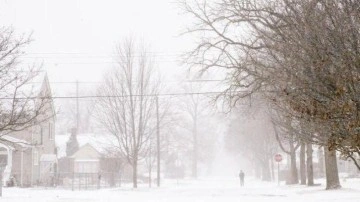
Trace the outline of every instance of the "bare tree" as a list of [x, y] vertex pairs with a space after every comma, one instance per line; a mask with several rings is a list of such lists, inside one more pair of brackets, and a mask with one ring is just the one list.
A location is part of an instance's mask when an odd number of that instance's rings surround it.
[[195, 92], [199, 92], [203, 89], [203, 85], [200, 83], [189, 83], [183, 86], [184, 91], [190, 94], [180, 99], [183, 99], [180, 101], [182, 108], [182, 113], [184, 113], [190, 121], [189, 125], [185, 126], [185, 128], [189, 128], [191, 132], [191, 136], [192, 154], [191, 153], [192, 161], [192, 177], [197, 178], [198, 176], [199, 149], [200, 149], [199, 141], [201, 138], [199, 132], [199, 126], [200, 122], [204, 119], [204, 116], [206, 112], [207, 106], [209, 106], [209, 102], [208, 104], [205, 96], [197, 94], [192, 94]]
[[133, 169], [133, 187], [137, 188], [137, 179], [138, 163], [142, 158], [146, 156], [150, 142], [150, 135], [156, 131], [155, 96], [158, 92], [159, 84], [153, 71], [154, 63], [146, 48], [143, 44], [138, 44], [132, 39], [128, 39], [117, 46], [117, 65], [106, 75], [104, 80], [105, 84], [101, 86], [98, 92], [99, 97], [97, 104], [96, 112], [98, 120], [106, 130], [116, 138], [118, 148], [125, 157]]
[[[57, 130], [60, 134], [69, 133], [73, 127], [74, 128], [79, 127], [77, 130], [78, 133], [83, 133], [94, 132], [93, 121], [94, 123], [94, 112], [93, 107], [96, 101], [91, 99], [85, 100], [73, 100], [65, 99], [60, 101], [62, 106], [57, 117], [57, 126], [58, 130]], [[86, 89], [81, 87], [81, 83], [74, 82], [73, 86], [78, 85], [79, 90], [82, 94], [78, 95], [83, 96], [91, 94], [96, 94], [96, 90], [89, 90], [89, 88]], [[75, 92], [68, 91], [68, 96], [78, 96]], [[79, 104], [77, 107], [77, 102]], [[79, 112], [79, 115], [76, 113]], [[79, 125], [76, 124], [79, 123]]]
[[286, 120], [282, 123], [276, 122], [272, 116], [273, 125], [275, 133], [276, 139], [277, 140], [279, 145], [283, 152], [287, 153], [290, 157], [290, 167], [286, 183], [289, 184], [298, 184], [299, 180], [298, 179], [298, 172], [296, 160], [297, 160], [296, 156], [296, 152], [301, 145], [299, 140], [296, 135], [296, 129], [293, 128], [291, 123], [292, 121], [289, 117], [283, 118]]
[[28, 128], [44, 121], [55, 115], [51, 104], [51, 92], [39, 92], [39, 89], [35, 87], [41, 85], [34, 81], [41, 71], [41, 68], [34, 65], [25, 67], [21, 62], [22, 56], [25, 55], [24, 49], [29, 45], [31, 41], [30, 36], [23, 35], [19, 37], [15, 34], [13, 28], [1, 27], [0, 30], [0, 141], [12, 144], [12, 140], [4, 139], [3, 136], [15, 132], [22, 131]]
[[273, 133], [271, 121], [270, 117], [266, 109], [267, 108], [266, 103], [257, 98], [253, 98], [252, 101], [251, 106], [247, 105], [243, 106], [237, 105], [237, 109], [232, 111], [233, 117], [228, 128], [227, 136], [225, 137], [227, 148], [244, 155], [253, 164], [255, 172], [264, 181], [270, 181], [274, 174], [272, 165], [273, 157], [279, 148], [278, 147], [277, 142]]
[[221, 67], [230, 70], [230, 84], [226, 94], [233, 103], [239, 99], [259, 90], [265, 92], [272, 102], [282, 102], [289, 114], [308, 123], [315, 123], [317, 134], [312, 136], [312, 142], [326, 147], [327, 189], [340, 187], [337, 170], [332, 168], [336, 163], [335, 149], [339, 151], [348, 158], [353, 159], [353, 153], [359, 153], [358, 117], [359, 113], [358, 79], [359, 71], [359, 47], [360, 5], [359, 1], [335, 0], [314, 0], [244, 1], [220, 0], [213, 3], [209, 3], [205, 1], [182, 2], [182, 7], [196, 19], [196, 24], [188, 31], [202, 33], [202, 39], [189, 55], [188, 63], [201, 66], [203, 71], [213, 67]]

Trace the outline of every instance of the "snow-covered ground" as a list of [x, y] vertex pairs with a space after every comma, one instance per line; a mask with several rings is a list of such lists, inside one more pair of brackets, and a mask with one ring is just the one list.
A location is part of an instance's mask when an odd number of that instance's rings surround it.
[[342, 189], [329, 191], [324, 190], [324, 182], [321, 186], [309, 187], [298, 185], [291, 186], [281, 185], [279, 186], [275, 183], [266, 183], [248, 179], [244, 187], [240, 187], [237, 179], [211, 178], [195, 180], [181, 180], [177, 183], [176, 181], [164, 181], [162, 188], [148, 188], [144, 185], [136, 190], [126, 187], [110, 189], [76, 191], [56, 189], [24, 188], [3, 188], [3, 196], [0, 200], [4, 202], [61, 202], [80, 201], [93, 202], [97, 201], [102, 202], [120, 202], [118, 201], [131, 202], [149, 201], [156, 202], [230, 202], [254, 201], [258, 202], [267, 201], [281, 202], [284, 201], [288, 202], [333, 201], [341, 202], [356, 201], [360, 201], [360, 179], [348, 179], [345, 183], [342, 179]]

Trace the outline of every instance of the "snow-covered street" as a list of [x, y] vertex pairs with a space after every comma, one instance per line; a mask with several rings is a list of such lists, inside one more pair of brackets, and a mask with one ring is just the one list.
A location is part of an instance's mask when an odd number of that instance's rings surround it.
[[352, 179], [342, 183], [343, 188], [340, 190], [334, 190], [328, 191], [324, 190], [324, 182], [321, 186], [309, 187], [299, 185], [289, 186], [283, 185], [279, 186], [275, 183], [266, 183], [249, 179], [242, 189], [236, 179], [227, 179], [213, 178], [211, 179], [201, 179], [196, 181], [186, 180], [180, 180], [178, 185], [176, 181], [166, 181], [161, 188], [153, 188], [141, 187], [136, 190], [127, 187], [87, 191], [76, 191], [56, 189], [24, 188], [4, 188], [2, 201], [11, 202], [55, 202], [60, 201], [64, 202], [77, 201], [83, 201], [90, 202], [95, 201], [104, 202], [121, 201], [132, 202], [149, 201], [190, 202], [194, 201], [215, 202], [264, 201], [276, 200], [277, 202], [288, 201], [294, 202], [299, 201], [339, 201], [337, 202], [358, 201], [360, 198], [360, 179]]

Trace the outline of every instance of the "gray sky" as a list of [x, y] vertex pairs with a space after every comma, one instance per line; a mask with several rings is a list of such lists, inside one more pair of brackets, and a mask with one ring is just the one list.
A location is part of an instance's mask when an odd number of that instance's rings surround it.
[[179, 72], [178, 56], [190, 45], [189, 38], [178, 36], [185, 26], [187, 19], [181, 14], [172, 0], [158, 0], [154, 1], [144, 0], [40, 0], [0, 0], [0, 24], [13, 26], [18, 33], [27, 32], [33, 32], [34, 41], [28, 51], [27, 62], [43, 62], [52, 82], [63, 81], [97, 81], [101, 79], [103, 70], [111, 66], [113, 61], [114, 48], [117, 42], [130, 35], [143, 39], [147, 43], [151, 44], [151, 50], [158, 55], [157, 60], [162, 73], [170, 77], [166, 80], [172, 80], [172, 72]]
[[[43, 67], [48, 73], [54, 96], [75, 96], [76, 88], [75, 80], [81, 82], [79, 87], [80, 95], [94, 95], [98, 85], [101, 81], [106, 70], [114, 65], [114, 58], [115, 46], [125, 38], [131, 36], [144, 40], [146, 44], [150, 44], [151, 51], [156, 55], [157, 64], [163, 77], [162, 81], [167, 88], [162, 90], [168, 93], [182, 91], [180, 81], [184, 81], [187, 67], [180, 65], [181, 55], [192, 47], [193, 38], [189, 35], [179, 36], [191, 22], [191, 18], [183, 14], [174, 0], [60, 0], [0, 0], [0, 23], [5, 26], [12, 26], [18, 34], [27, 33], [33, 33], [32, 37], [34, 40], [27, 51], [24, 64], [35, 62], [39, 64], [43, 63]], [[201, 91], [217, 91], [216, 82], [206, 82]]]
[[[173, 0], [36, 0], [0, 0], [0, 23], [5, 26], [13, 26], [17, 33], [32, 33], [34, 41], [28, 50], [28, 54], [25, 59], [25, 63], [43, 63], [43, 67], [48, 73], [54, 96], [69, 96], [75, 94], [75, 83], [64, 83], [80, 80], [80, 95], [96, 94], [88, 90], [96, 90], [97, 83], [91, 82], [100, 82], [106, 69], [113, 65], [113, 57], [116, 44], [126, 37], [132, 35], [139, 39], [143, 39], [146, 43], [151, 44], [151, 48], [157, 57], [157, 64], [168, 88], [171, 86], [171, 92], [182, 89], [178, 82], [184, 80], [187, 68], [179, 65], [180, 55], [191, 48], [192, 40], [190, 36], [179, 36], [191, 20], [180, 12]], [[63, 116], [63, 120], [69, 120], [67, 111], [73, 110], [75, 100], [55, 100], [56, 105]], [[212, 82], [206, 82], [200, 89], [195, 88], [194, 92], [203, 91], [218, 91], [219, 86]], [[57, 125], [66, 131], [66, 127], [58, 121]], [[222, 157], [218, 156], [216, 162], [223, 165], [220, 161]], [[82, 106], [87, 100], [80, 100]], [[170, 92], [165, 88], [166, 93]]]

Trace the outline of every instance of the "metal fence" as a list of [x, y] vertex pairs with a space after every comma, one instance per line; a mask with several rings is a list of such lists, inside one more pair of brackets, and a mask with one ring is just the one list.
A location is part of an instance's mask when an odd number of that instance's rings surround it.
[[66, 189], [77, 190], [85, 190], [105, 188], [112, 187], [120, 187], [123, 183], [127, 181], [126, 179], [122, 179], [122, 177], [120, 173], [105, 172], [101, 173], [59, 173], [56, 177], [55, 183], [54, 186], [61, 187]]
[[35, 179], [35, 177], [28, 174], [12, 174], [10, 178], [6, 183], [6, 186], [33, 187], [37, 186], [42, 187], [56, 187], [73, 190], [85, 190], [106, 188], [115, 187], [121, 187], [122, 183], [126, 183], [130, 182], [130, 179], [125, 178], [124, 179], [120, 173], [111, 172], [91, 173], [69, 173], [62, 172], [58, 173], [53, 173], [52, 175], [42, 176]]

